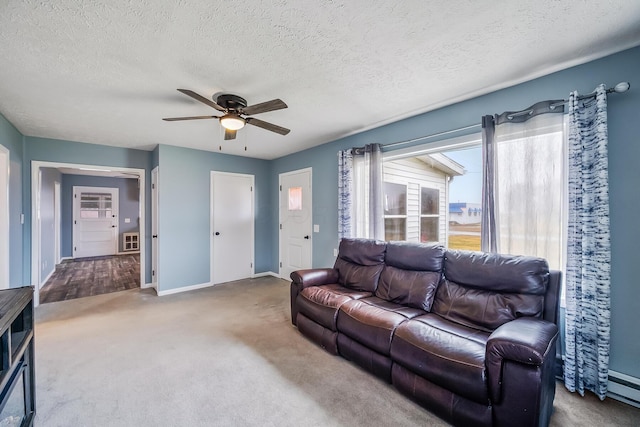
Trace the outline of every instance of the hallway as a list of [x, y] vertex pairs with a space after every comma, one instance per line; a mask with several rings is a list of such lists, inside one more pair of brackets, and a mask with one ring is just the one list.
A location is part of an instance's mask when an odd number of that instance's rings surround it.
[[54, 273], [40, 290], [40, 303], [46, 303], [98, 295], [140, 287], [140, 254], [127, 254], [123, 255], [106, 256], [65, 260], [57, 266]]

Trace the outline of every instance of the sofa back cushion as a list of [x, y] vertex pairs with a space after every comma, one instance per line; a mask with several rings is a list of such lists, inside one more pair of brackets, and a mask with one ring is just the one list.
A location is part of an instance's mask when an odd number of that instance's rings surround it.
[[505, 255], [477, 252], [448, 250], [445, 255], [443, 283], [438, 287], [432, 308], [433, 312], [452, 321], [471, 327], [491, 332], [503, 324], [520, 317], [541, 317], [544, 309], [544, 297], [549, 279], [549, 269], [546, 260], [534, 257]]
[[388, 242], [385, 258], [385, 264], [376, 293], [377, 297], [399, 304], [430, 311], [436, 291], [441, 278], [445, 251], [444, 247], [438, 244], [425, 244], [401, 242]]
[[339, 275], [338, 282], [343, 286], [360, 291], [375, 292], [378, 285], [379, 277], [384, 265], [386, 243], [381, 241], [365, 239], [357, 239], [345, 238], [340, 241], [339, 253], [334, 266]]

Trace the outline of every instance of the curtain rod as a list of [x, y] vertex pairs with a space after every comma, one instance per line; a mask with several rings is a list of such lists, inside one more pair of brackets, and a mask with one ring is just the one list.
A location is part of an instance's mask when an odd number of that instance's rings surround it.
[[394, 146], [407, 144], [427, 139], [448, 134], [470, 129], [481, 126], [481, 123], [471, 125], [451, 130], [436, 133], [423, 136], [408, 140], [397, 142], [387, 144], [383, 144], [382, 147], [390, 147]]
[[[382, 145], [383, 148], [407, 144], [445, 135], [447, 134], [459, 132], [481, 126], [481, 122], [467, 126], [419, 137], [408, 140], [385, 144]], [[606, 89], [606, 93], [624, 93], [630, 89], [630, 82], [621, 82], [612, 87]], [[597, 95], [595, 91], [589, 94], [578, 96], [578, 100], [588, 99]], [[568, 99], [565, 99], [560, 102], [550, 105], [549, 108], [553, 109], [568, 102]], [[513, 115], [524, 114], [528, 114], [530, 110], [523, 110], [523, 111], [514, 113]]]
[[[605, 92], [606, 94], [613, 93], [624, 93], [630, 89], [630, 82], [620, 82], [613, 87], [607, 88]], [[582, 100], [594, 97], [597, 95], [596, 90], [588, 94], [582, 95], [577, 97], [578, 100]], [[552, 104], [548, 107], [553, 110], [554, 108], [569, 102], [569, 99], [565, 99], [560, 102]]]

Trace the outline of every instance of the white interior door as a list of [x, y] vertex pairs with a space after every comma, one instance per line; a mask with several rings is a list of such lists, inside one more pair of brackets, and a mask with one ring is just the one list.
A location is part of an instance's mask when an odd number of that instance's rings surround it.
[[152, 216], [151, 220], [152, 236], [152, 280], [152, 286], [158, 291], [158, 265], [159, 251], [158, 253], [159, 245], [158, 228], [159, 220], [159, 192], [158, 171], [158, 167], [155, 167], [151, 172], [151, 202]]
[[10, 224], [9, 220], [10, 216], [9, 209], [9, 175], [10, 153], [4, 146], [0, 145], [0, 289], [5, 289], [9, 288], [9, 267], [10, 263], [9, 256], [10, 248], [9, 244]]
[[254, 176], [250, 175], [212, 172], [211, 177], [211, 252], [212, 256], [211, 265], [211, 283], [216, 284], [252, 277], [254, 269], [253, 263], [254, 245]]
[[74, 186], [74, 220], [73, 235], [74, 247], [73, 258], [113, 255], [118, 252], [118, 188], [86, 187]]
[[54, 246], [54, 261], [57, 266], [61, 261], [61, 257], [60, 253], [61, 249], [61, 183], [55, 180], [54, 185]]
[[280, 202], [279, 206], [280, 230], [279, 249], [280, 255], [279, 272], [281, 278], [288, 279], [292, 271], [312, 268], [312, 170], [309, 168], [279, 175]]

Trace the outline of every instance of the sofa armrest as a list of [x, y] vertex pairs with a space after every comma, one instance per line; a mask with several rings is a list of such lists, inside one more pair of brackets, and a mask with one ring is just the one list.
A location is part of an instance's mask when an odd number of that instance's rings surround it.
[[292, 281], [290, 289], [291, 320], [293, 325], [297, 325], [297, 316], [298, 314], [297, 299], [298, 294], [304, 289], [308, 287], [337, 283], [338, 279], [338, 271], [331, 268], [324, 268], [320, 269], [316, 269], [298, 270], [291, 273], [290, 277]]
[[[490, 336], [487, 342], [485, 358], [490, 396], [493, 402], [500, 403], [502, 384], [507, 379], [503, 377], [503, 362], [506, 360], [536, 367], [541, 367], [545, 362], [551, 360], [555, 361], [555, 348], [558, 335], [558, 327], [550, 322], [534, 318], [520, 318], [504, 324], [495, 330]], [[543, 367], [553, 370], [554, 366]], [[553, 357], [549, 358], [548, 353], [553, 353]]]
[[320, 285], [337, 283], [338, 279], [338, 271], [331, 268], [324, 268], [322, 269], [318, 269], [298, 270], [291, 273], [290, 277], [293, 282], [299, 285], [300, 290], [312, 286], [318, 286]]

